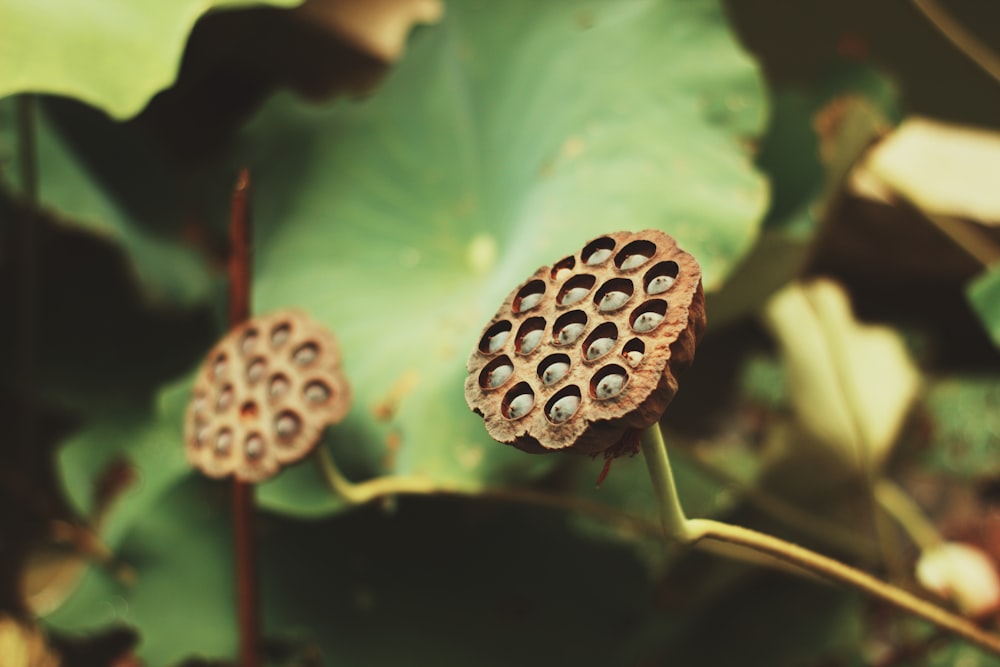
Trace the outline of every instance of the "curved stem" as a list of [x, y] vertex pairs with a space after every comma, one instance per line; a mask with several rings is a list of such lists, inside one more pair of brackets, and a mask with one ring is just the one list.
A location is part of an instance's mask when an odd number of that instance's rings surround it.
[[693, 542], [709, 539], [742, 546], [771, 556], [805, 569], [826, 579], [850, 586], [943, 628], [995, 654], [1000, 655], [1000, 636], [987, 632], [970, 620], [957, 615], [901, 589], [837, 561], [772, 536], [749, 529], [712, 520], [694, 519], [687, 522]]
[[952, 16], [936, 0], [913, 0], [916, 7], [938, 30], [955, 47], [976, 64], [986, 73], [1000, 83], [1000, 57], [983, 42]]
[[657, 423], [643, 431], [641, 439], [641, 447], [658, 503], [663, 528], [667, 538], [683, 542], [689, 542], [687, 523], [680, 500], [677, 493], [662, 433]]
[[881, 479], [876, 485], [875, 490], [876, 498], [881, 506], [904, 530], [921, 550], [927, 550], [940, 544], [943, 540], [940, 534], [923, 513], [914, 500], [894, 482], [888, 479]]

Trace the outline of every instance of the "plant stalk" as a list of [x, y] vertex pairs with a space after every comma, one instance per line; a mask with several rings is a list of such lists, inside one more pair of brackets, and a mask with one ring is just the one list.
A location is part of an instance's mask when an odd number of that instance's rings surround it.
[[[232, 505], [236, 561], [237, 607], [239, 631], [239, 664], [243, 667], [259, 667], [259, 606], [255, 542], [254, 543], [255, 486], [234, 478], [232, 490]], [[231, 329], [250, 318], [251, 267], [250, 251], [251, 241], [249, 202], [250, 183], [248, 170], [244, 168], [240, 172], [231, 198], [230, 235], [228, 324]]]
[[37, 409], [36, 360], [35, 342], [36, 336], [37, 253], [37, 218], [39, 206], [39, 187], [36, 131], [37, 102], [34, 95], [26, 94], [17, 97], [16, 102], [18, 157], [18, 166], [22, 197], [20, 203], [21, 216], [19, 234], [18, 271], [19, 295], [18, 304], [20, 364], [19, 375], [23, 405], [18, 416], [16, 443], [16, 465], [29, 477], [34, 462], [31, 454], [34, 450]]
[[852, 587], [951, 632], [992, 653], [1000, 656], [1000, 636], [986, 631], [970, 620], [946, 610], [930, 602], [845, 564], [781, 539], [749, 529], [713, 520], [685, 518], [675, 486], [664, 441], [658, 424], [654, 424], [643, 434], [642, 447], [658, 502], [665, 534], [669, 538], [692, 546], [703, 540], [713, 540], [740, 546], [775, 558], [831, 581]]

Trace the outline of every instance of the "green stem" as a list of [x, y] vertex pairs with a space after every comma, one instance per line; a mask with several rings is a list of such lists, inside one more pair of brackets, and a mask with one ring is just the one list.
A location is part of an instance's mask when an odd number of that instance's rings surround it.
[[642, 447], [658, 501], [663, 526], [667, 537], [691, 546], [703, 540], [713, 540], [739, 546], [780, 560], [831, 581], [849, 586], [941, 627], [995, 654], [1000, 655], [1000, 636], [987, 632], [968, 619], [955, 614], [868, 574], [828, 557], [775, 537], [742, 527], [711, 520], [685, 518], [675, 486], [664, 441], [658, 424], [654, 424], [643, 434]]
[[641, 440], [641, 449], [646, 462], [657, 500], [664, 532], [668, 538], [684, 543], [690, 541], [686, 518], [677, 492], [663, 436], [657, 423], [643, 432]]

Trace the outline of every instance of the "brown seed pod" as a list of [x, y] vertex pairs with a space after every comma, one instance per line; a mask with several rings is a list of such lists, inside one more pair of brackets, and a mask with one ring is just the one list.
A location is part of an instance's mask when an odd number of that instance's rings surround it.
[[234, 328], [212, 349], [197, 375], [186, 417], [185, 436], [188, 460], [210, 477], [223, 477], [231, 474], [241, 481], [258, 482], [275, 475], [281, 466], [300, 460], [314, 448], [325, 428], [343, 419], [350, 405], [350, 388], [340, 369], [340, 350], [331, 333], [301, 312], [284, 311], [253, 319]]
[[482, 333], [477, 348], [469, 358], [465, 394], [469, 407], [483, 417], [492, 438], [530, 452], [569, 451], [592, 454], [608, 450], [657, 422], [678, 389], [676, 375], [690, 364], [706, 322], [700, 267], [692, 256], [679, 248], [670, 236], [655, 229], [638, 232], [619, 232], [593, 239], [581, 251], [537, 272], [511, 293]]

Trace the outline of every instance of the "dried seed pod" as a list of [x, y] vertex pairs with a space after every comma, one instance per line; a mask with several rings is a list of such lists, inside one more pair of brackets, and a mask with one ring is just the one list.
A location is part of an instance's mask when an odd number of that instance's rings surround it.
[[234, 328], [211, 351], [196, 378], [186, 417], [185, 434], [187, 459], [209, 476], [222, 477], [232, 475], [244, 482], [259, 482], [276, 474], [280, 467], [303, 458], [314, 448], [325, 428], [343, 419], [350, 405], [349, 386], [340, 369], [341, 358], [338, 345], [330, 332], [299, 311], [284, 311], [253, 319]]
[[669, 235], [655, 230], [620, 232], [593, 239], [577, 253], [539, 270], [511, 292], [482, 334], [469, 360], [465, 393], [468, 406], [483, 417], [491, 437], [529, 452], [569, 451], [592, 454], [608, 450], [608, 456], [658, 420], [677, 391], [677, 374], [689, 365], [706, 323], [700, 267], [692, 256], [680, 249]]

